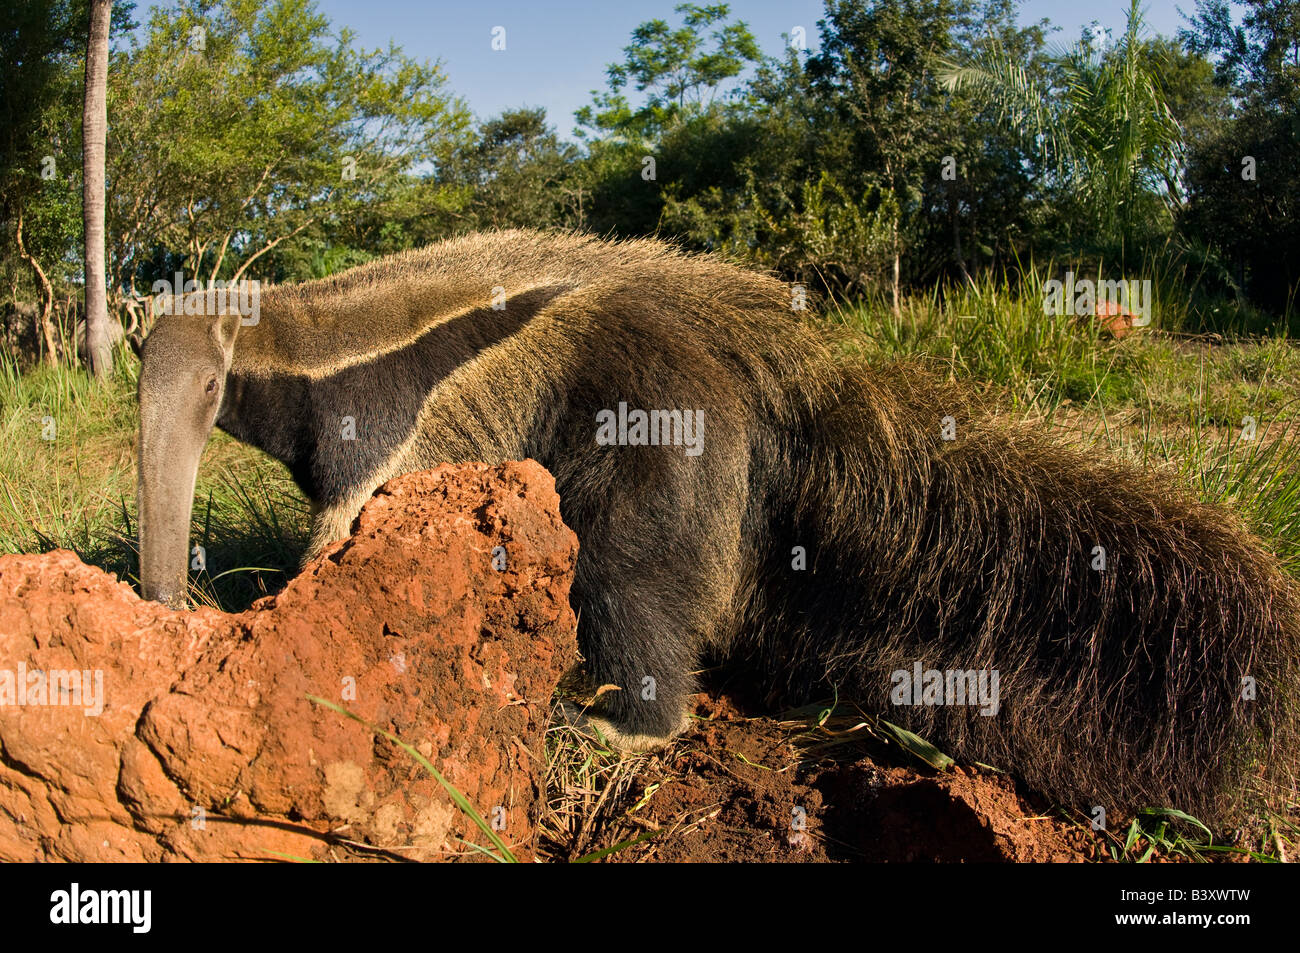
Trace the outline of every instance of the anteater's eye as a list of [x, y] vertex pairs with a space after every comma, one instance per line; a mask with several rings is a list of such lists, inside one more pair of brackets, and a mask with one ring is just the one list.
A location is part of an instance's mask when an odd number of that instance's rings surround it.
[[213, 377], [208, 380], [206, 387], [206, 394], [211, 395], [216, 392], [218, 384], [216, 377]]

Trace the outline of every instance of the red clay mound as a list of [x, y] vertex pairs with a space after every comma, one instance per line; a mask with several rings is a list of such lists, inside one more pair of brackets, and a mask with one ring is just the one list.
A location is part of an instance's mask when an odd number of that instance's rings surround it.
[[531, 857], [544, 775], [543, 739], [557, 679], [576, 662], [575, 619], [567, 600], [578, 541], [561, 520], [552, 477], [534, 461], [446, 466], [392, 480], [364, 507], [352, 538], [336, 543], [278, 594], [235, 616], [207, 609], [181, 613], [140, 599], [128, 585], [65, 552], [0, 558], [0, 861], [206, 860], [344, 856], [350, 844], [410, 859], [483, 856], [460, 841], [486, 845], [486, 838], [409, 755], [350, 719], [307, 700], [309, 693], [333, 701], [417, 746], [522, 857]]

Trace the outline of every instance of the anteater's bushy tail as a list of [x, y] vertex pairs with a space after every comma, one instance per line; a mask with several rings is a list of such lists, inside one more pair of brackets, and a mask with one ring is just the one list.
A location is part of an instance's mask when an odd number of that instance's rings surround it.
[[[768, 453], [793, 476], [765, 512], [796, 515], [771, 527], [776, 541], [750, 591], [784, 594], [752, 605], [749, 624], [762, 633], [758, 653], [789, 677], [784, 687], [802, 695], [824, 679], [961, 758], [1010, 769], [1038, 790], [1064, 803], [1128, 811], [1145, 806], [1173, 806], [1218, 823], [1227, 820], [1250, 789], [1292, 789], [1300, 756], [1300, 602], [1295, 584], [1239, 517], [1223, 508], [1200, 504], [1162, 479], [1107, 455], [1070, 449], [976, 411], [959, 390], [907, 366], [856, 371], [806, 390], [796, 437], [774, 433]], [[997, 670], [1000, 709], [986, 716], [978, 706], [894, 705], [895, 671], [912, 672], [917, 661], [927, 670]], [[808, 570], [792, 570], [793, 547], [807, 547]]]

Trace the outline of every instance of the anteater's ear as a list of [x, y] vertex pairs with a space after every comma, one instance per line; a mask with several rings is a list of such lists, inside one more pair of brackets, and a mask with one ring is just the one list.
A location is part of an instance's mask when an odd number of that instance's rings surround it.
[[233, 351], [234, 343], [243, 319], [242, 315], [238, 311], [219, 315], [214, 330], [214, 335], [227, 359], [228, 364]]

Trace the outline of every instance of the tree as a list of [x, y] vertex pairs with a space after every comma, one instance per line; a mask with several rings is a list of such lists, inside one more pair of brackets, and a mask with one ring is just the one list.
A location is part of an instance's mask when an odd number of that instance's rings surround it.
[[[889, 226], [891, 263], [888, 282], [895, 314], [900, 313], [903, 257], [918, 236], [931, 193], [939, 182], [944, 155], [950, 155], [959, 136], [957, 117], [951, 111], [935, 73], [944, 57], [950, 56], [964, 25], [979, 14], [975, 0], [886, 0], [864, 3], [853, 0], [827, 0], [827, 18], [820, 23], [821, 51], [807, 63], [813, 87], [853, 131], [851, 167], [858, 172], [857, 181], [845, 183], [852, 192], [880, 196], [879, 206], [894, 214]], [[992, 17], [1005, 15], [993, 9]]]
[[[1236, 90], [1243, 98], [1255, 103], [1295, 111], [1300, 107], [1300, 4], [1293, 0], [1197, 0], [1195, 14], [1188, 18], [1189, 27], [1179, 31], [1179, 38], [1192, 53], [1216, 57], [1216, 72], [1222, 85]], [[1233, 8], [1244, 11], [1239, 23], [1234, 21]]]
[[1300, 4], [1292, 0], [1252, 0], [1231, 4], [1221, 0], [1199, 0], [1189, 28], [1180, 32], [1180, 38], [1193, 54], [1212, 56], [1217, 80], [1234, 101], [1231, 119], [1193, 142], [1187, 170], [1188, 204], [1178, 224], [1187, 242], [1208, 249], [1210, 259], [1224, 262], [1223, 283], [1274, 314], [1293, 313], [1300, 294], [1300, 198], [1294, 185], [1300, 178]]
[[1018, 131], [1024, 148], [1047, 174], [1047, 184], [1068, 211], [1062, 224], [1075, 226], [1079, 237], [1117, 252], [1141, 244], [1149, 230], [1167, 232], [1181, 200], [1180, 174], [1183, 160], [1183, 132], [1170, 107], [1159, 46], [1144, 39], [1140, 0], [1132, 0], [1126, 33], [1114, 47], [1105, 50], [1088, 33], [1056, 62], [1056, 77], [1046, 82], [1029, 75], [1017, 58], [996, 45], [966, 64], [948, 63], [942, 74], [945, 87], [952, 90], [972, 89], [995, 107], [1005, 128]]
[[825, 99], [812, 90], [801, 53], [791, 48], [783, 60], [765, 61], [747, 87], [747, 95], [725, 112], [683, 123], [668, 140], [668, 154], [697, 157], [693, 162], [678, 161], [690, 171], [666, 184], [663, 226], [698, 246], [743, 258], [797, 282], [833, 293], [859, 293], [880, 282], [892, 265], [893, 233], [897, 213], [888, 194], [879, 189], [854, 192], [859, 180], [852, 168], [852, 130]]
[[545, 109], [510, 109], [480, 125], [477, 139], [456, 152], [451, 162], [440, 173], [440, 180], [465, 189], [463, 228], [545, 227], [565, 223], [580, 226], [581, 209], [572, 182], [578, 149], [571, 144], [561, 144], [552, 128], [547, 125]]
[[[607, 67], [608, 91], [593, 93], [593, 104], [576, 111], [580, 136], [589, 146], [574, 187], [586, 192], [585, 225], [602, 234], [646, 234], [658, 228], [667, 188], [702, 165], [716, 166], [719, 157], [684, 150], [678, 145], [698, 141], [697, 131], [716, 125], [726, 109], [722, 86], [760, 58], [757, 43], [744, 21], [730, 21], [728, 4], [704, 6], [684, 2], [675, 7], [683, 22], [676, 30], [660, 19], [644, 22], [632, 32], [632, 42], [624, 49], [625, 61]], [[629, 86], [646, 97], [638, 107], [627, 96]], [[652, 173], [647, 158], [655, 163]]]
[[1042, 45], [1042, 25], [1020, 28], [1008, 0], [931, 0], [904, 4], [837, 4], [821, 24], [822, 50], [814, 56], [793, 48], [760, 64], [753, 79], [720, 110], [679, 123], [661, 139], [661, 149], [676, 174], [664, 184], [665, 209], [659, 224], [701, 247], [724, 250], [836, 295], [854, 295], [883, 286], [899, 308], [904, 285], [942, 277], [970, 278], [970, 267], [1011, 255], [1008, 242], [1028, 219], [1029, 176], [1009, 134], [1001, 132], [972, 97], [943, 91], [935, 75], [942, 57], [995, 41], [1035, 64]]
[[83, 201], [85, 264], [84, 295], [88, 365], [95, 377], [102, 380], [112, 372], [112, 356], [106, 293], [105, 250], [105, 152], [107, 132], [107, 80], [109, 36], [112, 0], [90, 0], [89, 30], [86, 56], [83, 125]]
[[281, 281], [310, 277], [322, 263], [317, 253], [329, 248], [332, 262], [344, 263], [408, 246], [433, 228], [449, 231], [460, 201], [434, 180], [432, 170], [449, 161], [468, 133], [469, 115], [463, 103], [448, 93], [441, 68], [409, 59], [398, 48], [359, 50], [347, 29], [332, 36], [327, 20], [309, 0], [177, 0], [170, 6], [154, 8], [145, 36], [124, 53], [109, 90], [115, 121], [109, 143], [110, 285], [131, 295], [179, 268], [200, 282], [262, 276]]
[[[579, 109], [576, 114], [584, 138], [594, 133], [646, 147], [653, 145], [666, 128], [713, 105], [723, 81], [739, 76], [747, 64], [759, 61], [760, 55], [756, 41], [745, 22], [727, 22], [730, 7], [726, 4], [703, 6], [681, 2], [673, 10], [683, 17], [683, 25], [674, 30], [662, 18], [644, 22], [634, 29], [631, 42], [624, 50], [625, 62], [607, 66], [608, 92], [593, 92], [594, 104]], [[624, 91], [630, 86], [647, 95], [645, 103], [634, 109]], [[706, 31], [715, 27], [709, 37], [713, 42], [712, 49], [706, 49]]]
[[0, 23], [0, 59], [10, 67], [0, 72], [0, 222], [7, 241], [3, 247], [14, 251], [0, 262], [13, 295], [32, 293], [37, 299], [35, 339], [46, 363], [57, 360], [56, 334], [52, 318], [56, 283], [62, 283], [68, 263], [76, 260], [80, 241], [80, 207], [73, 170], [79, 165], [77, 153], [82, 86], [80, 60], [85, 38], [86, 6], [79, 0], [21, 0], [5, 7]]

